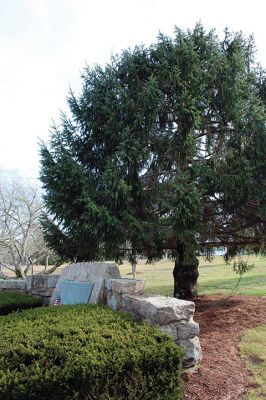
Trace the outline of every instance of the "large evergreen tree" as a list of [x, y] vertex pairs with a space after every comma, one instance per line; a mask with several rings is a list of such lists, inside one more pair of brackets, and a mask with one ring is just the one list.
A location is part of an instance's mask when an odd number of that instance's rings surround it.
[[221, 43], [214, 32], [206, 33], [200, 24], [192, 31], [184, 32], [176, 29], [174, 39], [160, 34], [157, 42], [148, 48], [141, 46], [113, 58], [110, 64], [104, 67], [86, 68], [82, 76], [83, 84], [82, 92], [78, 97], [71, 93], [68, 99], [71, 116], [63, 115], [60, 128], [54, 128], [49, 145], [41, 145], [41, 179], [43, 183], [48, 214], [43, 220], [46, 240], [63, 259], [92, 260], [129, 257], [133, 264], [137, 254], [144, 254], [150, 261], [160, 259], [167, 248], [175, 258], [174, 277], [174, 295], [181, 298], [190, 298], [195, 294], [198, 274], [197, 251], [204, 251], [208, 254], [217, 246], [227, 246], [229, 256], [234, 256], [245, 248], [252, 252], [261, 250], [265, 244], [266, 230], [266, 146], [265, 115], [265, 82], [262, 71], [253, 64], [253, 41], [238, 34], [226, 33]]

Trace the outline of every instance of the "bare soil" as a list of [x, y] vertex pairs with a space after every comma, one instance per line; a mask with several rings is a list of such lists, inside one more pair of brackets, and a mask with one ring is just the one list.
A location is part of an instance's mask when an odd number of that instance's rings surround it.
[[252, 386], [252, 375], [241, 358], [238, 346], [240, 340], [245, 330], [266, 323], [266, 297], [250, 296], [235, 296], [228, 299], [224, 296], [212, 295], [198, 297], [195, 301], [196, 305], [195, 319], [200, 325], [200, 338], [203, 354], [203, 359], [197, 371], [193, 373], [187, 372], [183, 374], [185, 385], [184, 400], [240, 400], [245, 398], [245, 394]]

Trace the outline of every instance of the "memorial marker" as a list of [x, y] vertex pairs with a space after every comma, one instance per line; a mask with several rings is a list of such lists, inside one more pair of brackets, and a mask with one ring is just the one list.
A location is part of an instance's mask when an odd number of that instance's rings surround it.
[[61, 282], [60, 299], [61, 304], [66, 305], [82, 304], [86, 304], [89, 302], [94, 284], [94, 283], [86, 281], [87, 282], [75, 281], [65, 280]]

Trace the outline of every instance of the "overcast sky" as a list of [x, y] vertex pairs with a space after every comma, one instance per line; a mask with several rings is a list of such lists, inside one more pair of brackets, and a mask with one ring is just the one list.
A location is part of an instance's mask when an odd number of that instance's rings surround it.
[[37, 177], [39, 172], [38, 137], [47, 142], [52, 119], [58, 122], [60, 110], [67, 111], [66, 98], [70, 86], [77, 94], [80, 87], [80, 73], [87, 62], [90, 66], [97, 63], [104, 64], [109, 61], [111, 55], [121, 50], [141, 43], [148, 44], [154, 42], [159, 31], [172, 35], [175, 25], [184, 29], [191, 28], [200, 20], [207, 29], [215, 28], [220, 36], [226, 26], [232, 31], [241, 31], [246, 35], [254, 34], [257, 47], [257, 59], [266, 68], [266, 49], [265, 45], [266, 29], [265, 17], [266, 13], [266, 0], [225, 0], [221, 1], [207, 0], [62, 0], [0, 0], [0, 101], [1, 124], [0, 159], [0, 176], [12, 176]]

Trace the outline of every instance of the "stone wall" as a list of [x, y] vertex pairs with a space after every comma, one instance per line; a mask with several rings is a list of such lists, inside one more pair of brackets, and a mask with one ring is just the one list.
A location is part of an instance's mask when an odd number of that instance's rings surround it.
[[53, 274], [55, 275], [43, 274], [36, 274], [38, 275], [28, 276], [26, 278], [27, 286], [26, 288], [28, 293], [39, 296], [43, 298], [44, 305], [49, 305], [51, 296], [52, 296], [60, 276], [60, 275]]
[[60, 275], [55, 275], [39, 274], [32, 276], [27, 276], [26, 279], [18, 279], [14, 278], [6, 279], [0, 279], [0, 290], [13, 290], [25, 292], [42, 297], [45, 305], [48, 305], [50, 298], [52, 295]]
[[144, 294], [144, 287], [145, 283], [143, 280], [121, 279], [110, 279], [107, 283], [108, 295], [107, 300], [107, 304], [115, 310], [121, 310], [129, 312], [139, 320], [144, 321], [157, 326], [165, 333], [173, 337], [174, 341], [184, 349], [185, 354], [184, 367], [187, 368], [195, 366], [200, 361], [202, 356], [200, 343], [198, 338], [199, 330], [199, 325], [193, 319], [195, 310], [195, 306], [194, 302], [181, 300], [175, 298], [162, 296], [155, 296]]
[[13, 290], [26, 291], [26, 279], [0, 279], [0, 290]]
[[170, 297], [144, 294], [145, 285], [145, 281], [138, 279], [121, 279], [119, 269], [115, 264], [107, 263], [79, 263], [66, 266], [60, 275], [53, 275], [41, 274], [27, 277], [26, 279], [0, 279], [0, 290], [19, 290], [43, 297], [44, 304], [54, 304], [56, 300], [60, 299], [60, 291], [61, 283], [65, 280], [69, 281], [92, 282], [93, 287], [89, 303], [94, 304], [106, 304], [114, 309], [129, 312], [138, 320], [150, 323], [159, 327], [161, 331], [173, 337], [174, 341], [184, 349], [185, 354], [184, 367], [188, 368], [194, 366], [200, 361], [202, 356], [201, 349], [198, 337], [199, 331], [199, 327], [198, 323], [194, 321], [195, 304], [190, 301], [185, 301]]

